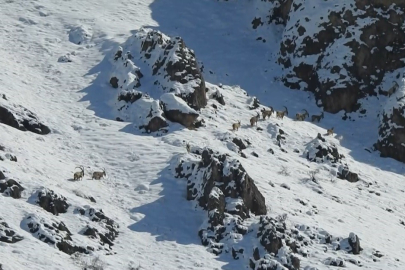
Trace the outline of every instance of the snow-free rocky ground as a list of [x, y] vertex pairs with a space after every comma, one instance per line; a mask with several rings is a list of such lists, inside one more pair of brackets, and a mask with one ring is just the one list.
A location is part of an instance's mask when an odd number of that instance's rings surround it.
[[[367, 151], [378, 138], [376, 117], [354, 122], [341, 122], [342, 114], [327, 114], [319, 124], [291, 120], [296, 113], [306, 108], [311, 115], [320, 113], [311, 94], [286, 89], [276, 79], [281, 73], [275, 62], [280, 40], [280, 26], [269, 26], [257, 33], [251, 27], [251, 21], [257, 12], [254, 1], [226, 1], [198, 0], [185, 4], [184, 0], [84, 1], [24, 1], [0, 0], [0, 106], [17, 115], [13, 127], [0, 123], [0, 180], [0, 227], [0, 263], [3, 269], [83, 269], [83, 265], [98, 257], [107, 269], [246, 269], [251, 266], [262, 269], [298, 268], [296, 258], [300, 261], [299, 269], [332, 269], [339, 265], [352, 269], [405, 269], [404, 164]], [[116, 105], [118, 92], [108, 83], [114, 67], [111, 60], [118, 49], [139, 32], [141, 27], [158, 30], [169, 37], [180, 36], [204, 66], [203, 73], [210, 94], [218, 89], [224, 97], [225, 106], [210, 98], [200, 113], [206, 125], [190, 131], [175, 123], [169, 123], [166, 131], [148, 134], [139, 129], [137, 123], [114, 121], [118, 114]], [[225, 232], [210, 227], [207, 211], [187, 199], [188, 184], [194, 183], [197, 188], [204, 179], [203, 148], [219, 152], [212, 157], [222, 161], [224, 176], [242, 165], [241, 175], [250, 177], [265, 200], [265, 205], [257, 216], [239, 218], [234, 207], [243, 204], [240, 197], [224, 199], [226, 217]], [[258, 97], [262, 105], [272, 106], [279, 111], [288, 106], [289, 116], [282, 120], [272, 117], [258, 122], [257, 127], [250, 127], [249, 120], [260, 108], [251, 111], [254, 96]], [[145, 78], [140, 90], [157, 100], [163, 92], [155, 94], [149, 70], [144, 66]], [[272, 222], [278, 226], [275, 246], [278, 254], [265, 254], [266, 238], [270, 241]], [[85, 175], [82, 181], [72, 181], [73, 173], [78, 165], [84, 165]], [[352, 182], [337, 177], [346, 167], [359, 178]], [[91, 171], [106, 169], [107, 178], [91, 181]], [[203, 246], [201, 239], [209, 239], [210, 233], [227, 236]], [[210, 198], [223, 198], [223, 186], [211, 190]], [[348, 244], [357, 238], [362, 249], [359, 254]], [[234, 136], [248, 143], [243, 151], [233, 141]], [[241, 128], [236, 132], [231, 131], [231, 123], [241, 120]], [[336, 135], [324, 136], [329, 127], [334, 127]], [[316, 157], [318, 147], [323, 148], [326, 155]], [[191, 153], [186, 152], [185, 142], [190, 142]], [[286, 245], [290, 240], [297, 241], [298, 246]], [[230, 231], [233, 221], [240, 230]], [[277, 139], [283, 130], [279, 148]], [[197, 190], [196, 200], [204, 190]], [[255, 40], [259, 35], [267, 41]], [[379, 113], [368, 110], [373, 117]]]

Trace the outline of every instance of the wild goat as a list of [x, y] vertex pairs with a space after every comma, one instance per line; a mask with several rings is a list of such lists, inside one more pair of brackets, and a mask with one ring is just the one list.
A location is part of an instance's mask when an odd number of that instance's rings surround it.
[[286, 109], [283, 111], [277, 111], [276, 113], [276, 117], [282, 119], [284, 119], [282, 118], [286, 115], [288, 115], [288, 110], [286, 106], [282, 106]]
[[191, 147], [189, 143], [186, 144], [186, 149], [189, 154], [191, 151]]
[[106, 176], [106, 173], [104, 167], [102, 172], [98, 171], [94, 171], [92, 175], [92, 179], [96, 179], [97, 180], [101, 179], [101, 178]]
[[233, 123], [232, 126], [233, 131], [238, 130], [239, 129], [241, 125], [241, 121], [236, 122], [238, 123]]
[[75, 172], [74, 175], [74, 180], [82, 180], [82, 179], [84, 176], [84, 167], [82, 166], [80, 166], [75, 168], [78, 168], [82, 171], [78, 172]]
[[322, 112], [321, 115], [312, 115], [311, 117], [311, 121], [313, 122], [317, 121], [315, 122], [320, 122], [320, 120], [324, 118], [324, 112]]
[[270, 110], [267, 110], [263, 108], [264, 109], [260, 112], [262, 112], [262, 116], [265, 121], [266, 117], [270, 118], [272, 114], [274, 111], [274, 110], [271, 106], [270, 108], [269, 106]]
[[307, 118], [305, 117], [309, 117], [309, 115], [307, 111], [307, 110], [304, 109], [303, 111], [305, 111], [305, 113], [296, 113], [296, 120], [301, 121], [303, 121]]
[[334, 127], [330, 128], [332, 129], [327, 129], [327, 135], [333, 135], [334, 133]]
[[254, 124], [258, 125], [257, 124], [257, 123], [260, 117], [260, 115], [258, 112], [257, 115], [252, 117], [250, 120], [250, 123], [253, 128]]

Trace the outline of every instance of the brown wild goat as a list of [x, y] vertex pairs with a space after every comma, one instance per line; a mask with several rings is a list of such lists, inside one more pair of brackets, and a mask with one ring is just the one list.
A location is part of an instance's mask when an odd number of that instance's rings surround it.
[[257, 124], [257, 123], [260, 117], [260, 115], [258, 112], [257, 115], [252, 117], [250, 120], [250, 123], [253, 128], [254, 124], [258, 125]]
[[75, 168], [78, 168], [82, 171], [78, 172], [75, 172], [74, 175], [74, 180], [82, 180], [82, 179], [84, 176], [84, 167], [82, 166], [80, 166]]
[[286, 115], [288, 115], [288, 110], [286, 106], [282, 106], [286, 109], [283, 111], [276, 111], [276, 117], [282, 119], [284, 119], [282, 118]]
[[233, 131], [238, 130], [239, 129], [241, 125], [241, 121], [240, 120], [236, 123], [233, 123], [232, 126]]
[[97, 180], [101, 179], [101, 178], [106, 176], [106, 173], [104, 168], [103, 167], [103, 171], [99, 172], [101, 171], [94, 171], [92, 175], [92, 179], [96, 179]]
[[324, 112], [322, 112], [321, 115], [312, 115], [311, 117], [311, 121], [313, 122], [317, 121], [315, 122], [320, 122], [320, 120], [324, 118]]
[[304, 109], [305, 113], [296, 113], [296, 120], [299, 121], [303, 121], [307, 118], [305, 117], [309, 117], [309, 115], [307, 111], [307, 110]]

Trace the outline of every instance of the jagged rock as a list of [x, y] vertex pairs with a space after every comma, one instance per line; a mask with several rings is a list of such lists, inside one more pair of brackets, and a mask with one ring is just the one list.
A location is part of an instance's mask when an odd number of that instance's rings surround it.
[[[402, 88], [399, 94], [392, 97], [391, 96], [391, 100], [383, 111], [380, 117], [379, 134], [379, 138], [376, 144], [375, 143], [375, 148], [380, 151], [381, 157], [390, 157], [402, 162], [405, 162], [405, 148], [404, 144], [405, 132], [405, 117], [404, 113], [405, 105], [403, 101], [397, 102], [392, 100], [404, 94], [404, 90]], [[393, 108], [391, 104], [395, 104]]]
[[11, 126], [12, 127], [18, 129], [22, 131], [28, 131], [42, 135], [46, 135], [46, 134], [50, 133], [50, 129], [45, 125], [39, 121], [37, 116], [32, 112], [22, 106], [10, 104], [10, 105], [3, 104], [0, 101], [0, 123]]
[[100, 243], [103, 245], [107, 244], [108, 245], [111, 247], [114, 245], [112, 241], [115, 239], [115, 236], [111, 235], [111, 233], [105, 233], [107, 234], [100, 233], [97, 229], [93, 227], [87, 226], [84, 230], [83, 235], [89, 236], [90, 237], [94, 239], [99, 239]]
[[225, 217], [225, 197], [221, 190], [217, 187], [213, 187], [209, 195], [207, 204], [207, 208], [209, 219], [210, 224], [214, 227], [219, 225], [223, 225], [223, 221]]
[[260, 107], [260, 101], [255, 97], [254, 96], [250, 106], [249, 107], [250, 110], [254, 110]]
[[244, 139], [243, 139], [236, 137], [232, 139], [232, 142], [237, 145], [240, 151], [247, 149], [247, 146], [250, 145], [250, 142]]
[[352, 233], [350, 233], [348, 240], [349, 244], [352, 249], [351, 251], [354, 255], [358, 255], [362, 249], [360, 246], [360, 242], [359, 238], [356, 234]]
[[16, 243], [24, 239], [25, 238], [17, 234], [14, 230], [9, 227], [7, 223], [2, 220], [2, 218], [0, 218], [0, 242], [11, 243]]
[[124, 119], [132, 122], [141, 129], [144, 129], [148, 132], [155, 132], [163, 129], [168, 126], [163, 109], [162, 105], [159, 101], [152, 98], [137, 91], [122, 91], [118, 98], [118, 103], [120, 115], [119, 119], [123, 120]]
[[[175, 37], [171, 38], [156, 30], [142, 28], [131, 37], [118, 49], [113, 59], [113, 64], [114, 68], [110, 77], [116, 77], [118, 86], [124, 90], [132, 90], [139, 87], [141, 75], [139, 69], [135, 64], [138, 60], [144, 62], [151, 70], [152, 75], [155, 79], [155, 85], [166, 93], [173, 92], [177, 96], [183, 99], [193, 109], [198, 110], [206, 106], [207, 102], [205, 82], [193, 51], [186, 46], [183, 40], [179, 37]], [[126, 54], [122, 53], [127, 50]]]
[[332, 163], [335, 163], [340, 161], [344, 156], [340, 154], [339, 154], [337, 146], [332, 143], [327, 141], [318, 134], [318, 136], [309, 143], [308, 144], [305, 151], [306, 155], [306, 157], [309, 161], [318, 162], [318, 163], [328, 161]]
[[0, 172], [0, 180], [2, 180], [6, 178], [3, 172], [1, 170]]
[[292, 88], [307, 90], [314, 93], [319, 105], [322, 105], [325, 111], [335, 113], [341, 110], [348, 112], [354, 111], [360, 108], [358, 100], [365, 97], [379, 94], [378, 87], [384, 79], [384, 75], [389, 73], [400, 74], [399, 69], [405, 67], [405, 63], [401, 61], [405, 56], [405, 51], [402, 45], [405, 41], [405, 32], [400, 22], [405, 18], [405, 3], [397, 1], [374, 1], [370, 2], [360, 1], [347, 2], [329, 8], [319, 9], [317, 13], [313, 14], [313, 7], [321, 4], [323, 0], [312, 2], [301, 0], [276, 0], [277, 4], [270, 17], [270, 22], [284, 23], [285, 27], [279, 53], [279, 63], [283, 65], [285, 72], [282, 79], [283, 83]]
[[340, 179], [344, 179], [352, 183], [354, 183], [358, 181], [359, 179], [358, 174], [351, 172], [347, 166], [340, 165], [339, 167], [339, 171], [338, 171], [337, 175]]
[[67, 200], [64, 196], [57, 194], [52, 190], [50, 190], [45, 188], [41, 190], [37, 193], [38, 200], [37, 198], [36, 203], [45, 210], [55, 215], [59, 215], [61, 213], [66, 213], [69, 206], [67, 202]]
[[202, 125], [201, 121], [198, 120], [199, 114], [193, 109], [188, 106], [185, 101], [177, 97], [173, 93], [168, 93], [161, 96], [161, 101], [163, 106], [163, 110], [167, 119], [173, 122], [179, 123], [188, 128], [196, 128]]
[[[204, 179], [195, 179], [191, 176], [188, 177], [188, 199], [197, 199], [199, 202], [201, 207], [206, 208], [209, 196], [209, 193], [216, 182], [223, 183], [221, 186], [221, 190], [226, 197], [236, 198], [240, 197], [242, 200], [242, 204], [237, 207], [240, 215], [243, 217], [249, 216], [249, 210], [256, 215], [266, 214], [267, 210], [265, 206], [265, 199], [259, 191], [251, 178], [239, 162], [227, 155], [218, 155], [213, 153], [212, 150], [204, 149], [201, 155], [202, 159], [201, 164], [196, 164], [200, 169], [209, 172]], [[178, 167], [181, 173], [176, 176], [179, 177], [185, 177], [184, 171], [188, 171], [181, 162]], [[197, 186], [203, 187], [203, 190], [198, 190]], [[227, 167], [224, 169], [225, 163]], [[188, 167], [191, 168], [190, 164]]]
[[220, 105], [225, 105], [225, 102], [224, 97], [219, 90], [217, 91], [213, 94], [213, 98], [218, 101], [218, 103], [222, 104]]
[[[98, 229], [90, 225], [85, 228], [83, 234], [100, 240], [101, 245], [108, 244], [110, 248], [113, 246], [113, 242], [119, 234], [118, 230], [119, 226], [115, 221], [105, 215], [101, 209], [97, 210], [87, 206], [83, 208], [77, 208], [76, 211], [82, 215], [87, 216], [92, 222], [96, 222], [100, 227]], [[100, 231], [101, 229], [105, 232]]]
[[26, 216], [22, 222], [22, 228], [30, 233], [41, 241], [48, 244], [52, 245], [57, 248], [61, 251], [70, 255], [76, 252], [88, 254], [88, 250], [84, 247], [78, 246], [75, 245], [71, 237], [71, 233], [64, 223], [53, 219], [46, 220], [37, 216], [33, 214], [29, 214], [31, 215]]
[[21, 198], [21, 194], [24, 189], [18, 182], [12, 179], [7, 179], [9, 180], [0, 180], [0, 193], [3, 193], [15, 199], [17, 199]]

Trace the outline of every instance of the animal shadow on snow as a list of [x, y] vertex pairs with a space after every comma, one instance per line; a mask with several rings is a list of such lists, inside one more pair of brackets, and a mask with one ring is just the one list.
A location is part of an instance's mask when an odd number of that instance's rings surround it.
[[[186, 199], [186, 188], [187, 180], [181, 178], [175, 179], [170, 169], [175, 167], [170, 165], [161, 171], [157, 179], [153, 180], [150, 185], [162, 185], [161, 197], [157, 200], [147, 204], [131, 209], [131, 213], [140, 213], [145, 216], [140, 220], [127, 227], [131, 230], [137, 232], [145, 232], [155, 236], [157, 241], [174, 241], [179, 244], [184, 245], [200, 245], [203, 249], [198, 233], [200, 227], [207, 216], [207, 212], [199, 208], [194, 209], [194, 203]], [[217, 259], [229, 263], [221, 269], [234, 270], [245, 269], [244, 263], [240, 261], [232, 259], [231, 254], [225, 253], [223, 255], [219, 255]], [[179, 154], [173, 157], [171, 163], [176, 164]]]

